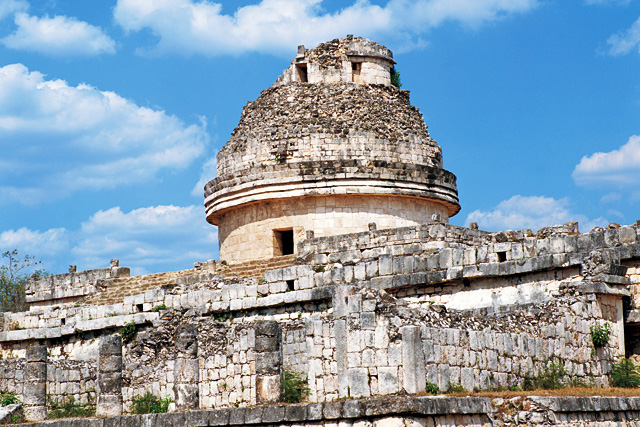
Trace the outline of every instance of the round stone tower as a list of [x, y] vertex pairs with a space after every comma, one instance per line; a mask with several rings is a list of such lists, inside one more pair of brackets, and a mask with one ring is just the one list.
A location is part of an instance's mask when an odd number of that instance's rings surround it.
[[217, 156], [217, 177], [205, 186], [206, 220], [219, 227], [220, 258], [232, 263], [268, 258], [295, 253], [297, 241], [308, 236], [317, 237], [365, 231], [372, 222], [380, 229], [429, 223], [435, 214], [445, 222], [459, 210], [455, 175], [443, 169], [441, 149], [430, 136], [421, 114], [409, 101], [409, 92], [391, 85], [390, 73], [395, 63], [390, 50], [370, 40], [348, 36], [308, 49], [300, 46], [296, 57], [272, 87], [263, 91], [258, 99], [245, 105], [239, 124]]

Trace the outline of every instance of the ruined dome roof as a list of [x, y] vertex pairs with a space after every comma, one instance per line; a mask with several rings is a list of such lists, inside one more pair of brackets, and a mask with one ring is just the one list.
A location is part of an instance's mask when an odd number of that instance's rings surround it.
[[217, 165], [218, 175], [223, 176], [260, 164], [350, 158], [356, 154], [361, 160], [376, 160], [382, 156], [390, 161], [403, 161], [408, 151], [415, 157], [416, 163], [442, 168], [442, 160], [440, 148], [430, 136], [427, 127], [418, 109], [410, 105], [408, 92], [381, 85], [357, 85], [343, 82], [335, 84], [315, 84], [295, 83], [265, 89], [259, 98], [244, 107], [240, 121], [226, 145], [219, 152]]

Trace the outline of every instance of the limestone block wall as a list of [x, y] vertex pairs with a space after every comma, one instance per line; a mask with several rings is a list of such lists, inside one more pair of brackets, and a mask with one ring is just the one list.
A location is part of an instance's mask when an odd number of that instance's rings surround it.
[[[254, 336], [257, 321], [275, 321], [283, 333], [277, 362], [282, 369], [294, 369], [309, 375], [312, 402], [329, 402], [340, 398], [420, 392], [428, 380], [444, 388], [451, 382], [460, 382], [464, 387], [483, 389], [500, 386], [521, 385], [525, 378], [543, 370], [549, 361], [562, 364], [573, 378], [605, 386], [612, 360], [624, 354], [622, 298], [628, 296], [629, 278], [621, 275], [620, 261], [632, 264], [640, 257], [637, 224], [577, 235], [571, 226], [541, 232], [534, 236], [527, 231], [488, 233], [437, 223], [418, 226], [302, 241], [301, 259], [312, 263], [268, 271], [263, 279], [225, 278], [208, 270], [177, 279], [173, 285], [126, 297], [122, 303], [98, 306], [42, 308], [23, 313], [3, 313], [4, 332], [0, 332], [0, 355], [14, 376], [0, 377], [7, 388], [16, 387], [28, 345], [45, 342], [47, 349], [48, 394], [78, 396], [78, 400], [92, 399], [99, 338], [133, 322], [138, 331], [134, 339], [124, 345], [123, 396], [126, 409], [134, 395], [150, 390], [160, 397], [172, 396], [179, 380], [177, 359], [184, 351], [177, 349], [178, 326], [189, 325], [197, 331], [197, 350], [188, 356], [197, 361], [195, 380], [198, 407], [249, 406], [258, 402], [260, 369], [269, 361]], [[589, 328], [606, 323], [611, 325], [614, 333], [604, 349], [593, 349]]]
[[[319, 83], [330, 83], [349, 82], [361, 84], [378, 84], [387, 86], [391, 85], [390, 78], [390, 72], [393, 62], [387, 59], [357, 54], [355, 53], [344, 58], [340, 63], [339, 67], [332, 66], [324, 68], [318, 63], [299, 61], [294, 61], [283, 73], [277, 80], [273, 87], [285, 85], [295, 82], [316, 84]], [[304, 67], [304, 72], [299, 71], [300, 66]]]
[[388, 228], [426, 223], [435, 214], [448, 219], [448, 213], [446, 207], [439, 203], [424, 199], [400, 197], [365, 196], [345, 196], [327, 197], [323, 196], [278, 200], [248, 205], [235, 209], [233, 214], [223, 216], [219, 222], [220, 257], [228, 262], [235, 263], [256, 259], [264, 259], [283, 254], [274, 230], [294, 230], [294, 244], [304, 240], [307, 231], [313, 231], [315, 236], [323, 236], [368, 230], [368, 223], [375, 222], [380, 228]]
[[394, 63], [391, 51], [385, 47], [366, 39], [350, 36], [340, 39], [335, 39], [326, 43], [322, 43], [314, 49], [305, 49], [303, 45], [298, 47], [298, 54], [290, 66], [278, 79], [274, 86], [288, 84], [293, 82], [324, 83], [349, 82], [368, 84], [379, 84], [390, 85], [390, 70]]
[[[242, 425], [263, 426], [286, 426], [333, 427], [337, 425], [347, 427], [393, 427], [456, 426], [554, 426], [623, 427], [640, 425], [640, 397], [546, 397], [540, 396], [516, 397], [510, 399], [469, 397], [393, 396], [369, 399], [359, 399], [313, 404], [277, 405], [242, 408], [233, 408], [159, 414], [134, 415], [106, 418], [57, 420], [56, 427], [107, 427], [113, 425], [125, 425], [130, 427], [155, 426], [238, 426]], [[35, 427], [50, 426], [51, 422], [28, 424]]]
[[0, 391], [10, 393], [14, 393], [18, 395], [23, 395], [24, 375], [24, 369], [25, 361], [24, 357], [19, 357], [14, 354], [11, 358], [4, 360], [0, 360]]
[[47, 392], [49, 399], [58, 402], [66, 402], [69, 397], [73, 397], [77, 403], [86, 404], [84, 403], [96, 404], [96, 360], [72, 360], [65, 358], [53, 360], [47, 364]]
[[[490, 318], [487, 313], [443, 312], [442, 306], [411, 304], [377, 289], [324, 285], [315, 289], [292, 289], [278, 284], [295, 274], [300, 285], [302, 273], [308, 280], [316, 274], [307, 265], [275, 271], [263, 284], [251, 279], [238, 284], [202, 274], [207, 280], [169, 290], [150, 291], [143, 295], [150, 305], [163, 301], [171, 308], [156, 312], [104, 317], [85, 321], [98, 334], [105, 334], [129, 321], [137, 323], [138, 333], [123, 349], [123, 397], [125, 410], [130, 409], [132, 396], [149, 391], [161, 397], [172, 396], [177, 379], [175, 342], [179, 325], [191, 324], [197, 329], [198, 389], [198, 407], [244, 406], [257, 404], [257, 350], [253, 322], [266, 319], [277, 320], [283, 330], [282, 369], [292, 368], [308, 374], [312, 402], [332, 401], [342, 397], [366, 397], [403, 391], [414, 393], [423, 390], [427, 380], [445, 387], [456, 380], [468, 387], [482, 389], [502, 385], [521, 385], [524, 378], [544, 369], [546, 362], [551, 360], [564, 364], [573, 376], [605, 385], [610, 362], [619, 352], [615, 333], [609, 346], [592, 354], [588, 331], [592, 324], [617, 319], [617, 297], [605, 298], [589, 293], [583, 294], [569, 283], [553, 299], [537, 304], [513, 307], [511, 312]], [[47, 388], [58, 396], [72, 395], [88, 400], [95, 391], [93, 365], [79, 361], [68, 363]], [[85, 340], [77, 329], [70, 337], [76, 347], [75, 358], [92, 353], [96, 340]], [[12, 351], [13, 346], [24, 346], [25, 341], [16, 341], [18, 335], [3, 335], [3, 351]], [[62, 352], [53, 341], [48, 351], [58, 360]], [[34, 336], [34, 331], [20, 330], [24, 337]], [[544, 318], [530, 316], [540, 312], [550, 314]], [[51, 328], [44, 328], [40, 336], [44, 338]], [[96, 314], [95, 307], [84, 307]], [[519, 331], [512, 325], [523, 325]], [[272, 289], [274, 294], [262, 294]], [[306, 360], [298, 356], [307, 353]]]
[[31, 310], [58, 304], [73, 304], [78, 300], [97, 291], [97, 287], [103, 280], [119, 277], [126, 277], [130, 275], [130, 269], [127, 267], [119, 267], [119, 261], [115, 259], [111, 261], [111, 266], [107, 268], [85, 270], [77, 272], [75, 266], [71, 266], [68, 273], [28, 279], [26, 286], [26, 300]]

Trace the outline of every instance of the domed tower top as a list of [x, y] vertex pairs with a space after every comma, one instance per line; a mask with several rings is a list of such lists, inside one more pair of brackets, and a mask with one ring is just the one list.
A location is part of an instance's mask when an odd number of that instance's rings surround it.
[[217, 156], [217, 177], [205, 186], [206, 221], [219, 226], [220, 258], [233, 263], [296, 253], [296, 242], [308, 235], [317, 237], [365, 231], [370, 223], [375, 222], [378, 228], [409, 226], [429, 222], [434, 215], [445, 222], [459, 210], [455, 175], [443, 169], [441, 149], [431, 137], [421, 114], [409, 101], [409, 92], [391, 85], [390, 73], [394, 64], [391, 53], [387, 48], [369, 40], [349, 36], [321, 44], [313, 50], [300, 47], [297, 56], [272, 87], [263, 90], [259, 98], [244, 107], [239, 124]]
[[298, 47], [298, 54], [291, 64], [278, 79], [274, 86], [284, 85], [292, 82], [311, 83], [327, 83], [348, 82], [366, 84], [376, 84], [391, 85], [390, 72], [395, 63], [392, 53], [389, 49], [373, 41], [360, 37], [349, 35], [345, 38], [337, 39], [318, 45], [315, 49], [307, 49], [302, 45]]

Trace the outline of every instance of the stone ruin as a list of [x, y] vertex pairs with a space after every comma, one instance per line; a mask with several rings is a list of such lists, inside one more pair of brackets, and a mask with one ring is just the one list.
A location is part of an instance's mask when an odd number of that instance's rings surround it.
[[[193, 269], [135, 277], [115, 259], [108, 268], [68, 273], [31, 280], [26, 293], [30, 311], [0, 315], [0, 390], [18, 394], [28, 420], [44, 419], [49, 401], [69, 398], [96, 405], [98, 418], [53, 422], [57, 426], [280, 426], [589, 425], [640, 425], [640, 397], [519, 397], [505, 400], [476, 397], [424, 396], [429, 382], [444, 390], [456, 385], [469, 391], [512, 389], [545, 370], [550, 362], [564, 367], [573, 382], [607, 388], [612, 364], [619, 357], [640, 355], [640, 222], [580, 233], [577, 222], [532, 230], [490, 232], [448, 224], [448, 218], [459, 211], [455, 176], [442, 168], [441, 149], [430, 136], [418, 110], [409, 104], [409, 94], [390, 85], [389, 73], [394, 63], [390, 50], [368, 40], [349, 36], [308, 49], [300, 47], [296, 58], [276, 83], [245, 107], [238, 127], [218, 156], [218, 176], [205, 186], [206, 221], [219, 226], [221, 259], [195, 263]], [[309, 390], [306, 403], [282, 405], [280, 383], [285, 370], [306, 374]], [[148, 392], [173, 399], [167, 414], [130, 415], [133, 397]], [[612, 332], [606, 344], [596, 347], [590, 330], [608, 325]]]

